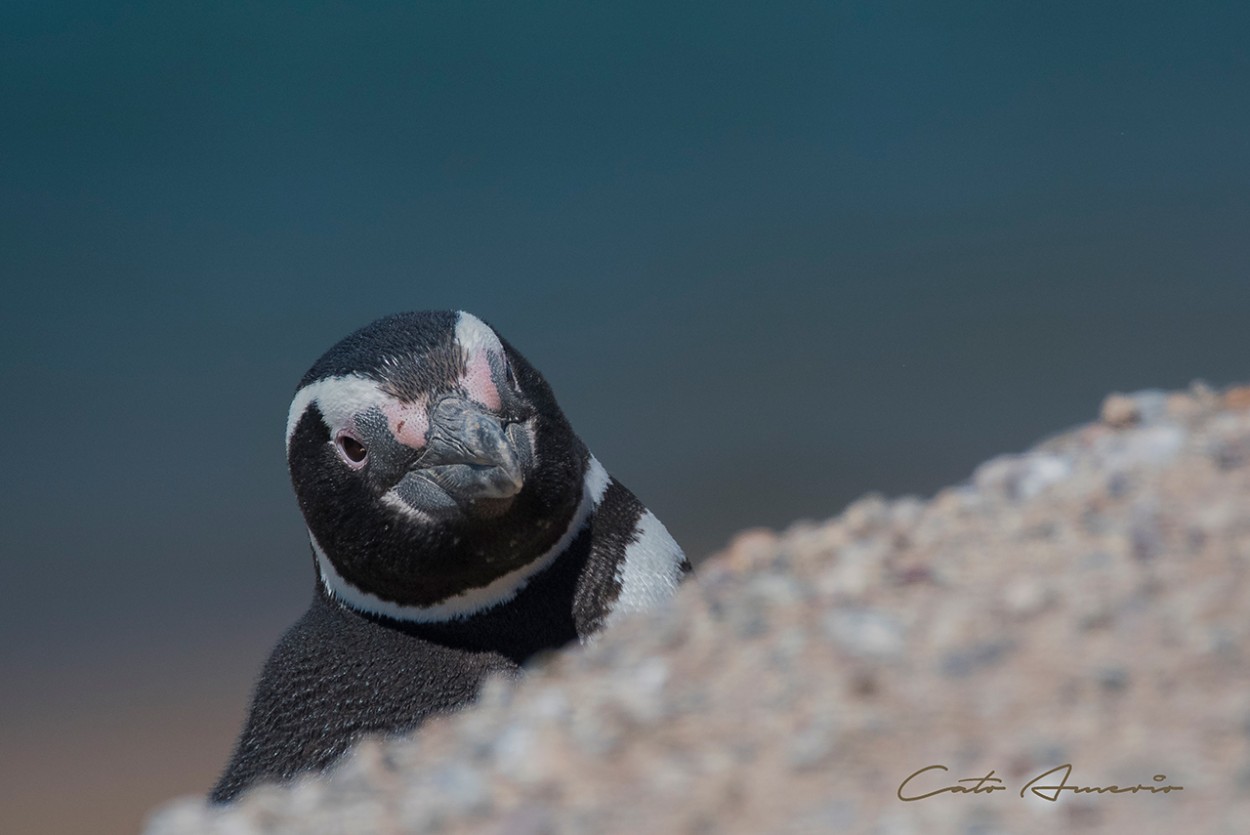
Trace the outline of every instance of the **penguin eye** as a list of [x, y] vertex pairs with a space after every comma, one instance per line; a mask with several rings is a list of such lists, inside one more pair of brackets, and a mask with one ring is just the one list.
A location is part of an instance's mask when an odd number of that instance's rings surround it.
[[351, 464], [362, 464], [367, 457], [368, 453], [367, 448], [355, 438], [347, 435], [340, 435], [337, 439], [337, 445], [342, 456]]

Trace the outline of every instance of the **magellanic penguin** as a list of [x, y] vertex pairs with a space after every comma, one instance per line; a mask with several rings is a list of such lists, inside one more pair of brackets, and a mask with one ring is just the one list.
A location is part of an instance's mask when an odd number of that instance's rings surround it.
[[331, 764], [365, 734], [409, 732], [428, 717], [469, 704], [488, 673], [512, 673], [533, 655], [585, 638], [622, 613], [641, 610], [671, 596], [690, 565], [661, 522], [603, 468], [573, 431], [543, 377], [487, 324], [465, 312], [422, 312], [387, 316], [348, 336], [324, 354], [302, 378], [290, 409], [285, 440], [291, 479], [309, 531], [317, 579], [312, 606], [283, 636], [265, 665], [233, 756], [210, 797], [224, 803], [259, 781], [281, 780]]

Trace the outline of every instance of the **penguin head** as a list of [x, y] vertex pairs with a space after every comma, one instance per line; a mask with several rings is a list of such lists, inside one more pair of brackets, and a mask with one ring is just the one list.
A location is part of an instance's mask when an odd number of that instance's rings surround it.
[[541, 560], [568, 534], [581, 504], [588, 453], [573, 432], [542, 376], [483, 321], [465, 312], [417, 312], [384, 317], [342, 339], [305, 373], [291, 406], [287, 428], [287, 455], [293, 486], [308, 525], [321, 579], [329, 592], [357, 608], [394, 617], [465, 613], [480, 605], [470, 592], [487, 588]]

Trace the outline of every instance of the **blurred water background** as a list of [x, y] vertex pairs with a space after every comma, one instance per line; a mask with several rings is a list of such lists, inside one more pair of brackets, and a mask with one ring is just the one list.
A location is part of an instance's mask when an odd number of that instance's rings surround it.
[[312, 593], [311, 557], [286, 475], [282, 441], [287, 405], [300, 374], [335, 340], [383, 313], [422, 308], [466, 308], [493, 323], [546, 374], [575, 426], [606, 466], [650, 505], [697, 560], [746, 527], [826, 517], [864, 491], [925, 494], [966, 477], [978, 461], [1092, 416], [1105, 391], [1250, 379], [1250, 7], [1240, 3], [706, 3], [33, 3], [0, 5], [0, 375], [5, 413], [0, 629], [0, 831], [17, 833], [133, 831], [152, 803], [209, 787], [233, 743], [259, 663]]

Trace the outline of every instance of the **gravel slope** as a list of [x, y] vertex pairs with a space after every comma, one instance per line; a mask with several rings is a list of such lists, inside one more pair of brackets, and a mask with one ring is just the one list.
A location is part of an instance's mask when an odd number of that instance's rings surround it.
[[[878, 832], [883, 833], [1246, 832], [1250, 815], [1250, 387], [1215, 392], [1197, 384], [1187, 392], [1112, 395], [1098, 421], [1052, 438], [1026, 453], [995, 458], [978, 468], [968, 483], [943, 490], [930, 501], [865, 497], [828, 522], [741, 534], [725, 552], [704, 563], [673, 606], [651, 617], [627, 621], [592, 645], [554, 656], [520, 683], [490, 682], [477, 708], [428, 724], [414, 739], [367, 743], [328, 778], [306, 780], [288, 789], [262, 787], [225, 812], [208, 810], [196, 799], [178, 800], [153, 815], [148, 835], [203, 833], [541, 832]], [[1019, 791], [1029, 780], [1069, 762], [1069, 786], [1184, 786], [1166, 793], [1063, 794], [1056, 803]], [[896, 795], [904, 778], [927, 765], [948, 766], [919, 776], [905, 790], [919, 794], [994, 771], [1007, 790], [901, 802]]]

